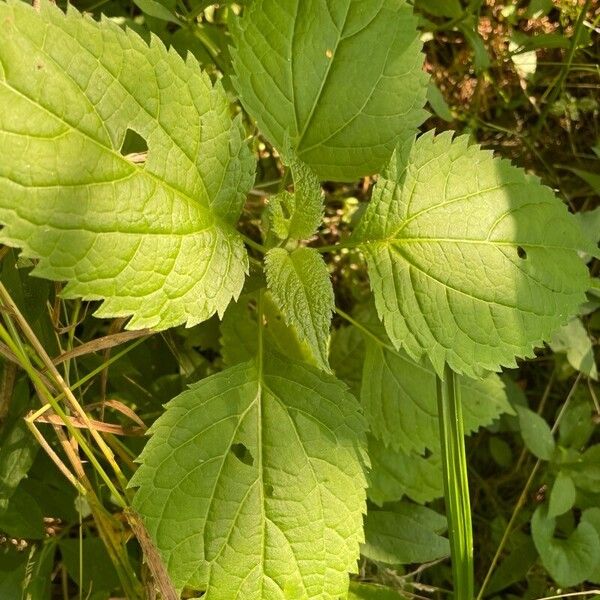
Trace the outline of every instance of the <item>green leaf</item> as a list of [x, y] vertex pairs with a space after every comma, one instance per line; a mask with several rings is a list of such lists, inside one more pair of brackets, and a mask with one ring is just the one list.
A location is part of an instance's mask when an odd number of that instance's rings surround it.
[[516, 53], [528, 52], [541, 49], [562, 48], [569, 48], [570, 44], [570, 38], [559, 33], [553, 33], [532, 35], [528, 35], [520, 31], [514, 31], [511, 37], [518, 46]]
[[283, 3], [278, 0], [254, 0], [248, 7], [233, 33], [236, 43], [234, 54], [235, 83], [245, 107], [269, 141], [279, 149], [284, 151], [286, 136], [301, 160], [313, 168], [322, 180], [351, 180], [377, 172], [390, 157], [398, 137], [414, 133], [427, 114], [421, 109], [425, 102], [427, 76], [422, 72], [423, 58], [415, 18], [409, 5], [402, 0], [293, 0]]
[[339, 378], [347, 384], [352, 392], [358, 397], [360, 396], [365, 349], [364, 338], [356, 327], [348, 326], [334, 329], [331, 337], [329, 363], [335, 374]]
[[554, 7], [552, 0], [531, 0], [527, 8], [527, 13], [526, 11], [527, 18], [534, 19], [539, 19], [539, 18], [547, 15]]
[[427, 99], [431, 107], [437, 116], [446, 121], [450, 122], [454, 120], [454, 116], [451, 111], [451, 110], [437, 85], [432, 81], [430, 81], [428, 86]]
[[562, 325], [584, 300], [590, 277], [577, 251], [588, 246], [574, 220], [550, 190], [533, 177], [471, 144], [465, 136], [453, 140], [450, 132], [435, 137], [427, 133], [412, 143], [401, 144], [387, 169], [375, 187], [370, 204], [353, 237], [366, 256], [378, 311], [396, 348], [402, 346], [415, 360], [426, 354], [440, 375], [446, 362], [457, 372], [478, 377], [482, 369], [499, 370], [500, 366], [515, 366], [515, 356], [532, 356], [532, 350]]
[[600, 554], [600, 540], [597, 532], [592, 524], [582, 520], [574, 531], [565, 539], [561, 539], [554, 536], [556, 520], [548, 517], [545, 506], [538, 506], [533, 516], [531, 523], [532, 536], [543, 565], [555, 581], [561, 586], [568, 587], [577, 585], [591, 576]]
[[0, 531], [14, 538], [21, 539], [43, 539], [44, 535], [43, 521], [44, 515], [37, 498], [25, 490], [23, 486], [19, 486], [12, 494], [10, 499], [6, 508], [0, 511]]
[[163, 3], [156, 0], [134, 0], [134, 2], [146, 15], [162, 20], [180, 25], [184, 25], [182, 23], [170, 9], [166, 7]]
[[269, 199], [268, 212], [271, 228], [280, 240], [288, 239], [301, 240], [311, 237], [317, 230], [322, 221], [323, 213], [323, 204], [322, 191], [319, 180], [310, 167], [309, 167], [294, 157], [285, 159], [286, 165], [290, 166], [293, 176], [295, 190], [293, 194], [286, 191], [280, 193]]
[[[128, 327], [162, 329], [183, 323], [190, 326], [224, 311], [231, 298], [240, 295], [248, 262], [243, 244], [234, 227], [246, 193], [253, 181], [254, 160], [244, 142], [241, 120], [231, 121], [227, 99], [220, 85], [214, 87], [191, 56], [184, 60], [153, 37], [149, 47], [138, 35], [106, 19], [100, 24], [70, 8], [66, 15], [49, 3], [42, 3], [41, 14], [22, 2], [0, 3], [3, 32], [0, 43], [0, 222], [5, 225], [0, 242], [23, 249], [23, 255], [40, 259], [33, 275], [69, 282], [62, 295], [104, 301], [96, 314], [101, 317], [132, 317]], [[146, 140], [149, 152], [142, 165], [139, 156], [128, 157], [119, 152], [129, 130]]]
[[596, 195], [600, 196], [600, 175], [592, 172], [580, 169], [565, 167], [568, 170], [572, 172], [586, 182], [589, 186], [596, 194]]
[[[257, 357], [258, 351], [257, 293], [248, 293], [241, 296], [239, 300], [228, 307], [221, 324], [221, 333], [222, 355], [226, 366], [232, 366]], [[296, 362], [307, 362], [311, 364], [312, 356], [307, 345], [300, 340], [296, 331], [286, 325], [282, 315], [272, 299], [270, 293], [265, 293], [263, 297], [263, 317], [266, 326], [263, 332], [266, 345]]]
[[397, 592], [389, 588], [380, 585], [355, 582], [351, 582], [350, 587], [350, 591], [348, 596], [348, 600], [406, 600], [407, 596], [402, 596]]
[[[600, 242], [600, 206], [595, 209], [588, 211], [580, 211], [574, 215], [578, 221], [584, 233], [590, 241], [593, 247], [597, 249]], [[592, 255], [598, 258], [598, 250]], [[592, 256], [588, 257], [588, 263], [590, 261]]]
[[369, 456], [371, 463], [371, 469], [368, 474], [369, 487], [368, 495], [371, 500], [380, 506], [387, 502], [393, 502], [407, 496], [417, 502], [422, 504], [443, 496], [444, 492], [441, 463], [441, 458], [437, 453], [426, 458], [415, 453], [406, 453], [386, 448], [384, 443], [369, 435]]
[[18, 268], [16, 252], [12, 249], [8, 256], [4, 258], [2, 262], [1, 277], [2, 282], [19, 308], [30, 324], [37, 324], [37, 321], [43, 316], [50, 291], [50, 284], [46, 281], [32, 278], [28, 276], [31, 269], [22, 268]]
[[539, 415], [526, 407], [516, 406], [515, 408], [518, 416], [520, 431], [526, 447], [533, 455], [540, 459], [547, 461], [551, 460], [553, 456], [555, 448], [555, 443], [553, 435], [549, 426], [545, 420]]
[[0, 272], [0, 280], [5, 287], [23, 315], [46, 350], [51, 355], [59, 353], [54, 325], [51, 320], [47, 302], [50, 298], [50, 282], [29, 276], [33, 268], [19, 265], [29, 259], [19, 259], [16, 250], [11, 249], [8, 254], [2, 261], [2, 266]]
[[[79, 539], [60, 539], [59, 546], [63, 563], [70, 577], [86, 596], [88, 593], [109, 592], [119, 588], [119, 579], [112, 562], [101, 539], [96, 537], [85, 537], [80, 545]], [[83, 561], [83, 568], [80, 572], [80, 557]]]
[[537, 560], [538, 553], [533, 542], [528, 535], [523, 542], [516, 546], [512, 552], [503, 560], [495, 570], [486, 589], [486, 596], [491, 596], [495, 593], [526, 578], [528, 571]]
[[600, 487], [600, 444], [594, 444], [583, 452], [579, 460], [574, 464], [568, 465], [568, 470], [569, 474], [573, 479], [577, 487], [586, 491], [597, 494]]
[[55, 542], [51, 539], [40, 546], [36, 545], [30, 545], [24, 550], [18, 550], [9, 544], [0, 546], [0, 597], [7, 600], [50, 600], [52, 589], [51, 581], [54, 564]]
[[319, 253], [312, 248], [300, 247], [290, 253], [283, 248], [275, 248], [269, 251], [265, 258], [266, 274], [269, 288], [288, 325], [294, 327], [298, 332], [301, 340], [306, 341], [319, 368], [329, 371], [328, 356], [328, 348], [331, 318], [335, 303], [332, 285], [327, 267]]
[[347, 594], [348, 572], [355, 570], [362, 533], [362, 514], [365, 509], [364, 444], [364, 423], [357, 402], [338, 380], [313, 368], [267, 355], [263, 361], [244, 363], [201, 381], [167, 405], [167, 410], [152, 427], [152, 436], [140, 458], [141, 464], [131, 483], [139, 488], [134, 501], [160, 551], [177, 588], [208, 586], [206, 600], [229, 600], [233, 598], [338, 598]]
[[579, 318], [574, 318], [554, 334], [550, 343], [550, 347], [556, 352], [565, 352], [568, 362], [574, 369], [595, 380], [598, 380], [598, 374], [592, 342], [583, 324]]
[[25, 424], [24, 420], [19, 419], [1, 439], [0, 452], [0, 511], [6, 510], [12, 495], [31, 467], [38, 450], [39, 445]]
[[458, 24], [458, 27], [464, 36], [467, 42], [471, 47], [474, 53], [474, 58], [473, 65], [477, 73], [487, 70], [491, 65], [491, 59], [483, 39], [478, 31], [477, 20], [472, 16], [465, 21]]
[[383, 510], [369, 510], [365, 522], [365, 543], [361, 548], [361, 554], [372, 560], [392, 565], [430, 562], [449, 555], [450, 551], [448, 540], [440, 535], [448, 526], [445, 517], [428, 508], [404, 502], [392, 505]]
[[[423, 452], [426, 448], [440, 449], [436, 393], [436, 376], [432, 367], [424, 360], [418, 363], [412, 360], [405, 352], [384, 345], [366, 336], [366, 356], [363, 369], [361, 400], [372, 433], [395, 450]], [[476, 380], [460, 377], [461, 399], [463, 405], [465, 433], [470, 433], [491, 423], [503, 413], [515, 413], [508, 401], [502, 380], [495, 374], [488, 374], [483, 380]]]
[[559, 430], [559, 442], [561, 446], [578, 450], [584, 447], [588, 442], [595, 429], [595, 424], [593, 418], [593, 402], [590, 396], [589, 389], [583, 389], [579, 387], [574, 391], [574, 396], [565, 411], [560, 421]]
[[553, 484], [550, 494], [547, 514], [548, 518], [555, 518], [567, 512], [574, 506], [576, 497], [576, 489], [572, 477], [560, 470]]
[[509, 468], [513, 462], [513, 453], [510, 445], [500, 437], [495, 436], [489, 438], [489, 451], [494, 461], [500, 466], [504, 468]]
[[441, 17], [455, 18], [460, 17], [463, 12], [463, 9], [459, 0], [415, 0], [415, 7], [420, 10], [423, 10], [434, 16]]
[[[600, 540], [600, 507], [592, 507], [583, 511], [581, 518], [582, 522], [590, 523], [594, 528]], [[594, 584], [600, 584], [600, 552], [596, 558], [596, 564], [591, 575], [587, 578]]]

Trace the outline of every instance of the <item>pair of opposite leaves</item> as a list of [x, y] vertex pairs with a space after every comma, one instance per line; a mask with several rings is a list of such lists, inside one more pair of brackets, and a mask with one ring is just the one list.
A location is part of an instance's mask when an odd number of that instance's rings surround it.
[[[354, 242], [366, 256], [377, 308], [392, 342], [416, 358], [426, 354], [439, 372], [445, 363], [468, 375], [513, 364], [515, 355], [526, 355], [577, 310], [587, 287], [587, 272], [576, 251], [589, 248], [562, 204], [534, 178], [457, 137], [426, 135], [414, 141], [414, 131], [424, 117], [425, 79], [414, 16], [402, 0], [254, 0], [235, 30], [236, 83], [244, 104], [269, 140], [280, 149], [288, 138], [297, 155], [322, 178], [349, 180], [378, 170], [393, 155], [375, 187], [372, 200], [354, 234]], [[138, 36], [106, 20], [99, 24], [71, 9], [67, 15], [44, 3], [40, 15], [19, 1], [1, 3], [0, 76], [0, 203], [1, 241], [38, 260], [35, 275], [68, 282], [63, 295], [103, 301], [98, 316], [131, 317], [130, 328], [193, 325], [223, 311], [242, 289], [249, 261], [235, 225], [254, 176], [254, 160], [244, 142], [240, 116], [232, 121], [223, 88], [212, 85], [191, 56], [184, 60], [153, 38], [148, 46]], [[208, 598], [337, 598], [344, 595], [359, 545], [364, 504], [364, 424], [356, 402], [332, 376], [268, 356], [221, 372], [175, 400], [157, 423], [133, 483], [140, 486], [136, 501], [177, 585], [208, 586]], [[315, 283], [310, 273], [326, 274], [325, 269], [296, 269], [296, 256], [282, 252], [268, 283], [284, 300], [283, 311], [325, 361], [323, 338], [328, 329], [333, 300], [313, 312]], [[129, 128], [147, 140], [149, 152], [143, 167], [129, 161], [119, 152]], [[193, 421], [187, 417], [195, 406], [205, 415]], [[303, 249], [312, 262], [320, 260], [314, 250]]]

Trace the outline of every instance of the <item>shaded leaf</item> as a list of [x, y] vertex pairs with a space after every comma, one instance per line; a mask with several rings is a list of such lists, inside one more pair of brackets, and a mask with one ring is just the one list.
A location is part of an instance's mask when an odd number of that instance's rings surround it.
[[588, 448], [581, 454], [579, 459], [576, 463], [568, 465], [568, 473], [573, 479], [577, 487], [592, 493], [597, 493], [600, 488], [600, 444], [594, 444]]
[[445, 99], [437, 85], [432, 81], [430, 81], [428, 86], [427, 99], [430, 105], [437, 116], [449, 122], [453, 121], [454, 117]]
[[575, 392], [573, 398], [566, 409], [560, 421], [559, 430], [559, 441], [560, 445], [577, 449], [582, 448], [589, 440], [595, 429], [595, 425], [593, 419], [593, 405], [590, 397], [589, 390], [578, 388]]
[[499, 565], [495, 570], [486, 589], [486, 596], [490, 596], [513, 584], [525, 579], [527, 573], [538, 557], [538, 553], [533, 542], [529, 536], [525, 541], [517, 546]]
[[414, 144], [402, 143], [376, 186], [368, 208], [353, 237], [366, 255], [377, 310], [395, 347], [403, 346], [414, 359], [426, 354], [439, 374], [447, 362], [456, 372], [478, 377], [482, 369], [498, 370], [500, 366], [515, 366], [515, 356], [531, 356], [533, 347], [549, 337], [584, 300], [590, 277], [577, 251], [589, 247], [577, 225], [551, 191], [533, 177], [471, 144], [465, 136], [452, 139], [452, 133], [422, 135]]
[[10, 498], [23, 478], [25, 478], [32, 465], [39, 448], [39, 445], [25, 424], [24, 420], [19, 419], [8, 432], [3, 432], [0, 449], [0, 513], [7, 509]]
[[559, 516], [570, 510], [574, 505], [576, 497], [576, 491], [574, 483], [571, 477], [561, 470], [557, 475], [551, 489], [547, 513], [547, 517], [551, 519]]
[[182, 25], [181, 21], [176, 16], [164, 3], [156, 0], [134, 0], [134, 2], [142, 11], [149, 16], [165, 21], [177, 24]]
[[13, 538], [22, 539], [42, 539], [44, 536], [43, 519], [45, 516], [36, 497], [27, 492], [23, 486], [19, 486], [12, 494], [6, 508], [0, 511], [0, 531]]
[[254, 0], [248, 7], [233, 33], [236, 43], [234, 55], [235, 83], [244, 105], [268, 140], [280, 150], [285, 150], [286, 137], [300, 159], [314, 169], [322, 180], [351, 180], [377, 172], [388, 159], [399, 136], [414, 133], [427, 114], [421, 109], [425, 101], [427, 76], [422, 72], [423, 56], [411, 6], [401, 0], [294, 0], [283, 3], [278, 0]]
[[428, 508], [405, 502], [388, 506], [383, 510], [369, 510], [365, 522], [365, 543], [361, 548], [361, 554], [372, 560], [392, 565], [430, 562], [450, 554], [450, 550], [448, 540], [440, 535], [448, 526], [445, 517]]
[[551, 460], [555, 449], [555, 442], [550, 428], [545, 420], [538, 414], [525, 407], [517, 406], [515, 407], [518, 416], [521, 435], [528, 450], [536, 457], [546, 461]]
[[463, 12], [460, 0], [415, 0], [415, 7], [420, 10], [423, 10], [434, 16], [439, 17], [458, 18]]
[[419, 503], [425, 503], [440, 497], [444, 495], [441, 462], [441, 456], [434, 454], [428, 457], [424, 457], [414, 453], [406, 453], [386, 448], [384, 443], [369, 435], [369, 457], [371, 461], [371, 468], [368, 474], [369, 487], [368, 492], [369, 498], [378, 505], [399, 500], [406, 496]]
[[[581, 521], [591, 524], [594, 528], [600, 540], [600, 507], [592, 507], [584, 510], [581, 517]], [[588, 578], [593, 584], [600, 584], [600, 552], [597, 557], [595, 566], [591, 574]]]
[[592, 342], [583, 324], [579, 318], [575, 318], [570, 321], [554, 334], [550, 343], [550, 347], [556, 352], [565, 352], [569, 363], [576, 370], [593, 379], [598, 380], [598, 372], [595, 359]]
[[[58, 542], [63, 562], [70, 577], [77, 585], [85, 595], [90, 593], [97, 594], [101, 592], [111, 592], [119, 588], [119, 578], [102, 540], [96, 537], [85, 537], [81, 545], [79, 539], [63, 539]], [[83, 561], [83, 568], [80, 572], [80, 556]]]
[[544, 566], [556, 582], [562, 586], [576, 586], [591, 576], [600, 554], [600, 540], [597, 532], [591, 523], [582, 520], [573, 532], [565, 540], [555, 537], [554, 532], [557, 520], [548, 517], [545, 506], [538, 506], [531, 521], [532, 536]]
[[477, 73], [487, 70], [491, 64], [491, 59], [483, 39], [479, 33], [476, 20], [471, 16], [469, 19], [458, 24], [459, 29], [472, 49], [474, 54], [474, 58], [473, 65]]
[[[439, 428], [437, 412], [436, 377], [434, 370], [425, 360], [417, 364], [404, 351], [398, 351], [366, 338], [367, 351], [363, 369], [361, 399], [372, 433], [395, 450], [422, 452], [426, 448], [439, 449]], [[459, 378], [464, 415], [464, 427], [467, 434], [491, 423], [503, 413], [513, 413], [505, 392], [503, 383], [496, 374], [488, 374], [483, 380], [475, 380], [464, 377]]]
[[318, 252], [311, 248], [301, 247], [291, 252], [281, 248], [275, 248], [269, 251], [265, 257], [265, 264], [268, 286], [278, 307], [282, 312], [288, 325], [296, 329], [300, 338], [308, 344], [317, 366], [329, 372], [328, 355], [331, 317], [335, 304], [334, 294], [327, 266]]
[[[258, 355], [258, 338], [257, 305], [258, 293], [249, 293], [241, 296], [239, 300], [229, 306], [221, 324], [221, 333], [222, 355], [226, 366], [232, 366], [253, 359]], [[312, 363], [313, 357], [307, 345], [300, 340], [297, 331], [285, 324], [284, 317], [271, 298], [271, 294], [267, 292], [263, 296], [263, 316], [266, 326], [263, 332], [265, 344], [294, 361]]]
[[348, 600], [406, 600], [406, 597], [391, 589], [380, 585], [366, 583], [352, 582], [350, 585], [350, 590], [348, 596]]

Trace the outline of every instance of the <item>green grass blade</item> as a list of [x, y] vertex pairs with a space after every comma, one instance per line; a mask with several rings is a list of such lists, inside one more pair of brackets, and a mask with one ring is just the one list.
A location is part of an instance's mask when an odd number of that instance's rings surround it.
[[445, 497], [451, 553], [455, 600], [472, 600], [474, 594], [473, 539], [464, 434], [460, 389], [456, 374], [446, 365], [444, 373], [444, 380], [437, 379], [438, 414], [440, 430]]

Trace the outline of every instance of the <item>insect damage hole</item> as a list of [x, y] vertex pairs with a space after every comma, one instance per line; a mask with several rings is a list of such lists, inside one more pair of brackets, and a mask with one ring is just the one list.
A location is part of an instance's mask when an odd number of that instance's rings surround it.
[[132, 129], [127, 129], [120, 152], [126, 159], [135, 164], [143, 164], [146, 160], [148, 152], [148, 145], [146, 141], [142, 136]]
[[248, 448], [244, 444], [240, 443], [232, 444], [230, 451], [237, 458], [244, 464], [248, 466], [254, 466], [254, 458], [252, 454]]
[[527, 259], [527, 253], [525, 249], [521, 246], [517, 246], [517, 254], [519, 258], [524, 260]]

